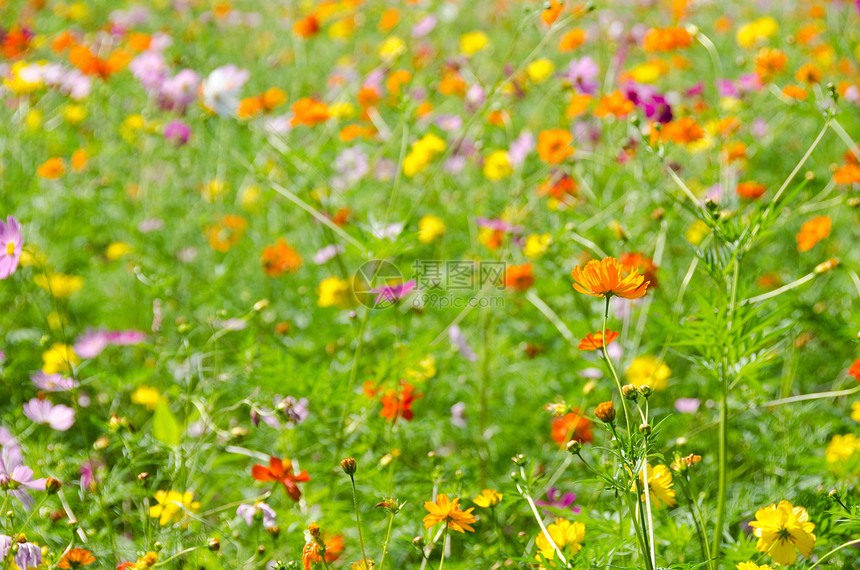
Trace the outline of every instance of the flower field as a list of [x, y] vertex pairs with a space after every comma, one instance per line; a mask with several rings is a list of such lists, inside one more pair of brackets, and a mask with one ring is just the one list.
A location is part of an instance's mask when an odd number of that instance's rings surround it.
[[860, 47], [860, 2], [834, 0], [738, 1], [323, 0], [286, 2], [195, 0], [0, 0], [0, 569], [155, 568], [310, 570], [668, 569], [751, 570], [860, 568]]

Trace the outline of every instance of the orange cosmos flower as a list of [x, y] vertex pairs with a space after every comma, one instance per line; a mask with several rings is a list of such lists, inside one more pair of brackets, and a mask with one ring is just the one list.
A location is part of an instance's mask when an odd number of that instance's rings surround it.
[[267, 246], [264, 250], [261, 256], [261, 262], [265, 273], [273, 278], [281, 275], [287, 271], [294, 273], [302, 266], [303, 259], [294, 249], [289, 246], [284, 238], [280, 238], [274, 245]]
[[822, 72], [816, 65], [809, 63], [804, 65], [796, 72], [795, 77], [797, 81], [810, 84], [816, 84], [820, 82], [823, 76]]
[[574, 51], [574, 50], [582, 45], [586, 39], [586, 32], [583, 30], [578, 28], [572, 30], [564, 35], [560, 41], [559, 46], [559, 51], [564, 52]]
[[584, 94], [574, 93], [571, 97], [570, 101], [566, 110], [565, 116], [572, 119], [584, 114], [593, 99], [590, 95]]
[[539, 135], [537, 150], [541, 159], [549, 164], [559, 164], [572, 155], [574, 150], [570, 145], [573, 139], [572, 135], [568, 130], [562, 129], [543, 130]]
[[805, 100], [808, 96], [808, 94], [804, 88], [794, 85], [788, 85], [784, 87], [782, 91], [785, 96], [798, 100]]
[[215, 224], [206, 227], [204, 232], [208, 239], [211, 247], [215, 250], [221, 252], [226, 252], [230, 250], [232, 246], [236, 244], [240, 241], [247, 226], [247, 222], [243, 217], [236, 215], [225, 215], [220, 221]]
[[320, 29], [319, 19], [313, 14], [311, 14], [295, 22], [293, 28], [293, 32], [299, 36], [306, 39], [312, 37], [318, 33]]
[[552, 420], [551, 430], [551, 438], [561, 447], [566, 446], [569, 441], [579, 441], [585, 443], [591, 443], [593, 439], [590, 420], [579, 415], [578, 410], [575, 410], [562, 416]]
[[85, 149], [79, 147], [72, 155], [71, 159], [71, 163], [72, 169], [76, 172], [80, 172], [86, 167], [88, 160], [88, 154]]
[[802, 252], [810, 250], [820, 241], [828, 236], [830, 232], [832, 224], [832, 220], [828, 215], [816, 217], [804, 223], [801, 227], [800, 232], [796, 235], [797, 247], [798, 251]]
[[49, 159], [37, 168], [37, 175], [42, 178], [49, 179], [57, 179], [65, 173], [65, 165], [62, 159], [58, 157], [54, 157]]
[[533, 286], [535, 279], [531, 263], [527, 263], [522, 265], [512, 265], [507, 267], [505, 275], [505, 286], [520, 292], [524, 292]]
[[734, 142], [725, 146], [723, 150], [726, 157], [726, 162], [731, 163], [746, 159], [747, 144], [741, 142]]
[[858, 359], [853, 362], [848, 371], [848, 374], [852, 376], [860, 383], [860, 359]]
[[563, 201], [568, 203], [568, 198], [576, 198], [578, 195], [578, 186], [575, 180], [570, 175], [564, 174], [556, 175], [539, 185], [537, 189], [537, 196], [549, 196], [559, 201]]
[[399, 391], [394, 389], [389, 390], [382, 396], [380, 400], [383, 406], [379, 416], [384, 417], [394, 423], [401, 417], [410, 422], [414, 416], [411, 406], [414, 401], [423, 397], [423, 394], [415, 394], [413, 385], [405, 381], [401, 381]]
[[[588, 334], [578, 345], [578, 349], [589, 351], [600, 349], [604, 346], [603, 331], [596, 331], [598, 332]], [[619, 333], [611, 331], [607, 329], [606, 332], [606, 340], [605, 345], [607, 346], [616, 340], [619, 335]]]
[[738, 184], [736, 188], [736, 192], [741, 198], [752, 200], [759, 199], [766, 191], [766, 186], [760, 183], [753, 181], [745, 181]]
[[[344, 549], [343, 536], [338, 534], [324, 539], [325, 549], [325, 563], [336, 561], [340, 556]], [[312, 564], [316, 564], [322, 562], [321, 549], [320, 545], [315, 542], [309, 542], [304, 546], [302, 558], [304, 570], [310, 570]]]
[[695, 120], [690, 117], [684, 117], [671, 121], [665, 124], [659, 132], [660, 139], [664, 141], [671, 141], [680, 144], [689, 144], [701, 140], [705, 134], [704, 130]]
[[288, 494], [294, 501], [298, 502], [301, 496], [301, 491], [296, 483], [309, 481], [310, 477], [306, 471], [302, 471], [298, 474], [293, 473], [293, 465], [290, 459], [282, 459], [272, 456], [270, 458], [269, 467], [259, 464], [253, 464], [251, 474], [254, 479], [258, 481], [275, 481], [283, 484]]
[[834, 174], [834, 182], [838, 184], [845, 184], [860, 183], [860, 166], [854, 163], [848, 163], [837, 170]]
[[643, 49], [647, 52], [664, 52], [688, 48], [692, 43], [692, 36], [682, 27], [676, 26], [665, 28], [653, 28], [646, 33], [643, 42]]
[[541, 14], [541, 21], [548, 26], [552, 26], [558, 18], [564, 5], [556, 0], [551, 0], [548, 6]]
[[79, 568], [91, 564], [97, 560], [90, 551], [79, 548], [74, 548], [65, 553], [58, 565], [59, 568], [66, 570]]
[[328, 106], [324, 103], [311, 98], [302, 98], [293, 104], [292, 109], [294, 116], [291, 122], [291, 126], [304, 125], [311, 127], [328, 120], [330, 116]]
[[759, 51], [755, 61], [755, 70], [761, 81], [766, 83], [772, 81], [776, 75], [784, 71], [787, 63], [787, 56], [780, 50], [774, 48], [764, 47]]
[[634, 110], [635, 105], [629, 100], [619, 91], [615, 91], [609, 95], [601, 97], [600, 101], [594, 112], [595, 116], [602, 118], [612, 115], [617, 118], [622, 118]]
[[576, 291], [596, 297], [617, 296], [628, 299], [635, 299], [643, 297], [646, 293], [649, 283], [634, 267], [626, 277], [622, 275], [623, 267], [616, 258], [608, 257], [598, 261], [594, 260], [590, 261], [582, 269], [578, 264], [571, 273], [574, 279], [573, 287]]
[[394, 8], [390, 8], [384, 12], [377, 27], [380, 32], [387, 32], [391, 30], [399, 23], [400, 17], [400, 13], [398, 9]]
[[464, 511], [459, 509], [459, 498], [455, 498], [451, 501], [446, 494], [438, 494], [435, 502], [431, 501], [425, 501], [424, 506], [429, 513], [423, 520], [426, 530], [440, 522], [444, 522], [449, 529], [466, 534], [466, 530], [474, 533], [474, 529], [470, 524], [474, 523], [476, 519], [471, 513], [474, 509], [474, 506]]

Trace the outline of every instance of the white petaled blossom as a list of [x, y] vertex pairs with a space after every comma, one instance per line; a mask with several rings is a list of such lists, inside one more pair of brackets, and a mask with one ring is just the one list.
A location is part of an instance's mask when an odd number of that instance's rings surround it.
[[249, 526], [252, 526], [254, 520], [257, 516], [261, 516], [264, 528], [270, 528], [275, 526], [275, 521], [276, 513], [270, 506], [263, 502], [255, 502], [253, 505], [245, 504], [239, 506], [236, 513], [238, 517], [242, 517]]

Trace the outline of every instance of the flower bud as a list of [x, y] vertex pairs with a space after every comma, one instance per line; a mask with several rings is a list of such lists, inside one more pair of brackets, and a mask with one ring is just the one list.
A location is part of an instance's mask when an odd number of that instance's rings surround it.
[[266, 528], [267, 533], [273, 538], [278, 538], [279, 535], [281, 530], [279, 526], [278, 527], [277, 525]]
[[149, 473], [147, 472], [141, 472], [137, 477], [137, 478], [139, 482], [143, 482], [147, 481], [149, 477]]
[[218, 538], [214, 537], [208, 540], [207, 544], [207, 548], [211, 551], [215, 552], [220, 550], [220, 542]]
[[349, 458], [343, 459], [340, 463], [342, 469], [346, 474], [351, 476], [355, 474], [357, 469], [356, 460], [351, 457]]
[[641, 395], [647, 399], [651, 394], [652, 393], [652, 389], [649, 385], [644, 385], [639, 387], [638, 386], [638, 390]]
[[568, 452], [574, 455], [579, 455], [582, 448], [582, 442], [578, 440], [571, 440], [566, 447]]
[[415, 536], [417, 537], [413, 538], [412, 543], [413, 547], [414, 547], [418, 549], [423, 549], [424, 545], [424, 538], [421, 536]]
[[308, 527], [308, 531], [313, 539], [318, 539], [321, 535], [321, 530], [319, 526], [315, 523], [311, 523]]
[[814, 274], [820, 274], [824, 273], [833, 269], [839, 265], [839, 258], [832, 258], [816, 266], [814, 270]]
[[265, 546], [261, 544], [262, 545], [258, 545], [257, 549], [257, 553], [262, 556], [263, 555], [266, 553], [266, 548]]
[[626, 385], [622, 386], [621, 390], [624, 397], [629, 400], [634, 401], [638, 399], [639, 394], [635, 385], [631, 384]]
[[526, 462], [526, 457], [522, 454], [517, 454], [511, 458], [513, 462], [514, 463], [519, 466], [523, 466]]
[[651, 434], [652, 427], [648, 423], [644, 423], [639, 426], [639, 430], [642, 434], [647, 436]]
[[595, 410], [595, 414], [597, 418], [606, 423], [610, 424], [614, 422], [616, 415], [613, 402], [611, 400], [599, 404]]
[[50, 494], [57, 494], [62, 487], [62, 483], [58, 480], [52, 477], [48, 477], [45, 482], [45, 490]]

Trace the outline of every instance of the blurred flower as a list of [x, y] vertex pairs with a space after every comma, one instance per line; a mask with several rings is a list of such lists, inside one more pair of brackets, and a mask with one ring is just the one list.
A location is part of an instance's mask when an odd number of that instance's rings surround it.
[[593, 437], [591, 430], [591, 422], [586, 418], [579, 415], [577, 410], [574, 410], [561, 417], [557, 417], [552, 420], [552, 438], [562, 449], [570, 441], [580, 441], [584, 443], [592, 443]]
[[527, 237], [523, 250], [523, 254], [530, 259], [536, 259], [542, 257], [547, 252], [549, 245], [553, 242], [550, 234], [532, 234]]
[[453, 347], [467, 360], [473, 362], [477, 360], [477, 355], [468, 344], [460, 328], [457, 324], [453, 324], [448, 329], [448, 335]]
[[241, 505], [237, 508], [236, 515], [243, 518], [248, 526], [252, 526], [254, 518], [258, 516], [262, 518], [263, 528], [270, 528], [275, 526], [276, 511], [264, 502], [258, 501], [252, 505], [246, 504]]
[[580, 514], [581, 508], [577, 506], [572, 506], [576, 499], [576, 494], [571, 492], [564, 492], [554, 487], [547, 489], [547, 501], [534, 501], [537, 506], [548, 507], [541, 510], [546, 516], [553, 512], [549, 509], [569, 510], [574, 514]]
[[770, 566], [766, 565], [762, 565], [760, 566], [752, 562], [742, 562], [737, 564], [736, 569], [739, 570], [774, 570]]
[[802, 225], [800, 232], [796, 235], [797, 249], [800, 253], [810, 250], [820, 241], [829, 235], [832, 223], [830, 216], [826, 215], [813, 218]]
[[205, 107], [222, 116], [232, 116], [236, 114], [239, 102], [239, 92], [250, 77], [250, 73], [246, 70], [239, 69], [236, 65], [230, 64], [214, 69], [203, 82], [201, 88], [202, 100]]
[[75, 353], [72, 346], [61, 343], [54, 343], [51, 348], [42, 354], [43, 364], [42, 371], [47, 374], [51, 374], [68, 371], [74, 366], [80, 363], [80, 360]]
[[71, 390], [79, 386], [79, 381], [66, 377], [58, 373], [46, 374], [43, 370], [31, 375], [30, 379], [33, 384], [42, 391], [55, 392], [59, 392]]
[[410, 291], [416, 287], [416, 283], [413, 279], [406, 282], [394, 284], [388, 284], [370, 289], [370, 292], [376, 294], [375, 304], [378, 305], [383, 302], [390, 303], [394, 303], [402, 299], [408, 295]]
[[80, 485], [82, 489], [94, 491], [99, 482], [99, 480], [96, 474], [98, 470], [102, 469], [106, 466], [102, 462], [96, 459], [92, 459], [83, 462], [80, 467]]
[[848, 369], [848, 374], [854, 377], [860, 383], [860, 359], [856, 359]]
[[154, 411], [161, 400], [161, 392], [155, 388], [143, 385], [140, 385], [131, 396], [132, 403], [142, 405], [150, 411]]
[[570, 145], [573, 139], [573, 137], [569, 130], [562, 129], [543, 130], [538, 137], [537, 151], [541, 159], [548, 164], [559, 164], [573, 154], [574, 150]]
[[495, 181], [500, 180], [509, 176], [513, 173], [513, 169], [509, 160], [507, 152], [503, 150], [496, 150], [484, 159], [483, 174], [488, 180]]
[[47, 424], [53, 429], [59, 431], [66, 431], [75, 423], [75, 410], [67, 406], [61, 404], [53, 405], [50, 401], [34, 398], [23, 405], [24, 415], [37, 424]]
[[540, 84], [550, 77], [555, 70], [555, 66], [549, 59], [541, 58], [528, 65], [526, 69], [526, 74], [533, 83]]
[[489, 38], [484, 32], [478, 31], [474, 31], [463, 35], [460, 37], [460, 48], [462, 53], [467, 56], [470, 57], [488, 46], [489, 42]]
[[8, 216], [5, 223], [0, 218], [0, 280], [7, 278], [16, 271], [21, 257], [23, 240], [22, 235], [22, 227], [16, 218], [12, 216]]
[[736, 193], [742, 198], [750, 200], [755, 200], [760, 198], [765, 193], [767, 189], [765, 185], [754, 181], [745, 181], [739, 183], [736, 188]]
[[799, 506], [794, 507], [787, 501], [783, 500], [778, 504], [772, 504], [756, 511], [756, 520], [748, 524], [754, 529], [753, 533], [758, 539], [756, 546], [757, 550], [772, 557], [777, 564], [788, 565], [793, 564], [797, 559], [796, 548], [804, 558], [809, 558], [817, 537], [812, 533], [816, 525], [808, 521], [809, 515], [805, 508]]
[[346, 280], [333, 276], [327, 278], [320, 282], [318, 293], [319, 297], [318, 304], [321, 307], [327, 307], [334, 306], [344, 309], [352, 307], [355, 299], [351, 283]]
[[750, 48], [766, 42], [778, 32], [779, 28], [777, 21], [773, 17], [766, 16], [749, 23], [743, 25], [739, 27], [736, 35], [736, 40], [739, 46], [745, 48]]
[[114, 242], [109, 245], [105, 251], [105, 255], [109, 260], [114, 261], [132, 252], [133, 248], [129, 244], [122, 242]]
[[418, 238], [420, 242], [426, 244], [431, 243], [440, 237], [445, 234], [446, 228], [443, 220], [437, 216], [430, 214], [423, 216], [419, 222]]
[[339, 254], [344, 252], [345, 250], [342, 245], [331, 244], [333, 245], [326, 246], [322, 248], [313, 255], [313, 260], [316, 265], [321, 265], [329, 261]]
[[599, 261], [595, 260], [590, 261], [582, 268], [577, 264], [572, 273], [574, 281], [573, 287], [578, 292], [597, 297], [616, 296], [631, 300], [643, 297], [646, 293], [649, 283], [644, 276], [640, 276], [637, 269], [632, 269], [626, 277], [622, 275], [622, 266], [616, 258], [607, 257]]
[[[539, 551], [539, 555], [535, 557], [539, 561], [545, 560], [554, 561], [557, 554], [553, 544], [570, 556], [578, 553], [582, 546], [586, 530], [585, 525], [580, 522], [571, 522], [562, 518], [558, 518], [546, 528], [546, 535], [543, 531], [537, 536], [535, 544]], [[549, 567], [556, 568], [556, 563], [549, 562]]]
[[62, 159], [58, 157], [52, 157], [37, 168], [37, 175], [42, 178], [49, 179], [56, 179], [60, 177], [65, 173], [66, 169], [65, 165]]
[[579, 59], [575, 59], [570, 62], [567, 74], [564, 79], [569, 82], [573, 89], [579, 93], [589, 95], [595, 95], [599, 87], [599, 83], [596, 80], [600, 70], [596, 62], [590, 56], [585, 56]]
[[171, 522], [175, 517], [177, 521], [181, 521], [186, 518], [188, 512], [193, 511], [197, 511], [200, 507], [200, 503], [194, 501], [194, 493], [189, 491], [184, 493], [172, 490], [168, 492], [163, 490], [158, 490], [155, 494], [155, 499], [157, 504], [150, 506], [149, 515], [152, 518], [156, 518], [161, 526], [165, 526]]
[[446, 494], [438, 494], [435, 501], [425, 501], [424, 506], [429, 513], [423, 520], [425, 528], [429, 529], [436, 524], [441, 522], [446, 524], [449, 529], [466, 534], [465, 531], [474, 532], [474, 528], [470, 524], [474, 523], [476, 518], [471, 514], [475, 507], [464, 510], [460, 510], [458, 497], [450, 500]]
[[208, 226], [204, 229], [204, 233], [208, 238], [210, 246], [215, 250], [221, 252], [227, 252], [242, 239], [245, 230], [247, 226], [247, 221], [241, 216], [229, 214], [224, 216], [216, 223]]
[[265, 248], [261, 256], [261, 261], [265, 274], [271, 277], [277, 277], [288, 271], [295, 274], [301, 267], [303, 262], [302, 258], [293, 248], [289, 246], [284, 238], [280, 238], [274, 245], [270, 245]]
[[635, 106], [633, 102], [626, 98], [621, 91], [616, 90], [610, 94], [602, 96], [594, 112], [595, 117], [604, 118], [610, 116], [617, 118], [621, 118], [625, 117], [634, 110]]
[[652, 355], [649, 355], [635, 358], [626, 372], [626, 377], [629, 383], [639, 387], [648, 386], [655, 390], [662, 390], [666, 388], [668, 384], [668, 379], [671, 374], [669, 367]]
[[411, 408], [414, 401], [418, 399], [423, 398], [423, 394], [417, 394], [413, 385], [409, 382], [401, 381], [397, 389], [391, 389], [385, 392], [380, 399], [383, 407], [379, 415], [394, 423], [400, 418], [410, 422], [413, 419], [414, 413]]
[[523, 293], [533, 286], [535, 279], [533, 272], [533, 268], [531, 263], [519, 265], [508, 265], [506, 269], [504, 281], [506, 287]]
[[145, 333], [135, 330], [130, 330], [108, 331], [101, 329], [96, 330], [88, 329], [85, 333], [77, 338], [74, 347], [74, 351], [79, 357], [88, 359], [96, 357], [108, 346], [112, 345], [123, 346], [128, 346], [138, 344], [142, 342], [146, 339]]
[[[665, 504], [670, 507], [674, 506], [676, 502], [675, 497], [676, 493], [672, 488], [673, 483], [671, 472], [666, 466], [661, 464], [653, 467], [649, 463], [647, 467], [649, 492], [651, 501], [658, 508]], [[644, 489], [644, 471], [640, 471], [639, 475], [640, 483]], [[644, 503], [645, 495], [643, 491], [641, 499]]]
[[501, 502], [503, 495], [497, 491], [492, 489], [485, 489], [471, 501], [479, 507], [486, 508], [497, 505]]
[[34, 503], [27, 490], [45, 491], [46, 478], [33, 479], [33, 470], [23, 465], [23, 459], [18, 447], [4, 444], [0, 452], [0, 489], [17, 498], [28, 508]]
[[173, 120], [166, 124], [163, 131], [164, 138], [177, 146], [181, 146], [185, 144], [189, 141], [191, 133], [191, 128], [183, 122], [179, 120]]
[[697, 398], [679, 398], [675, 400], [674, 407], [679, 413], [690, 414], [694, 414], [698, 409], [700, 405], [700, 400]]
[[251, 474], [254, 479], [258, 481], [273, 481], [282, 483], [285, 489], [292, 500], [298, 502], [301, 496], [301, 491], [296, 483], [309, 481], [310, 477], [305, 470], [297, 474], [293, 472], [293, 464], [291, 459], [280, 459], [271, 455], [268, 467], [258, 464], [252, 466]]

